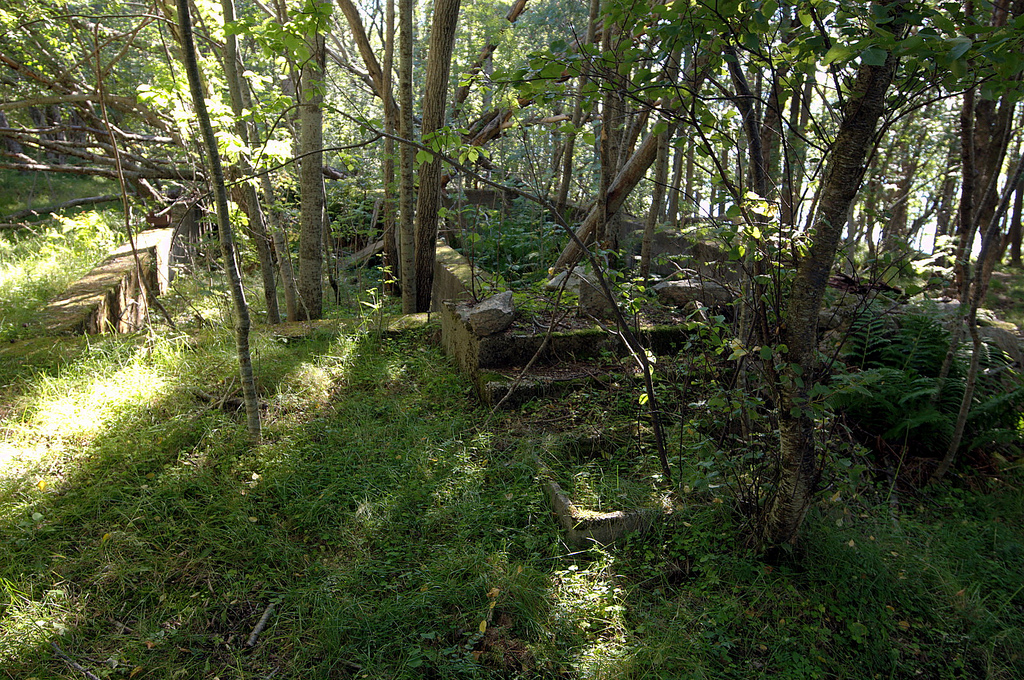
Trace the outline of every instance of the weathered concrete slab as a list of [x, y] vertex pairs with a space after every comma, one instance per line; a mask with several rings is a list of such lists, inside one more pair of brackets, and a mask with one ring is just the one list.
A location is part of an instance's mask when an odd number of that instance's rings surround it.
[[472, 300], [485, 288], [490, 288], [492, 284], [487, 272], [473, 267], [469, 260], [443, 242], [438, 241], [435, 252], [435, 268], [431, 300], [431, 312], [441, 311], [446, 301], [460, 301]]
[[50, 334], [65, 335], [133, 332], [144, 324], [149, 309], [146, 287], [158, 294], [166, 293], [170, 278], [169, 260], [174, 231], [172, 227], [141, 232], [135, 237], [140, 272], [129, 242], [114, 250], [108, 258], [72, 285], [46, 307], [43, 313], [44, 330]]
[[544, 477], [542, 483], [545, 494], [559, 524], [565, 532], [565, 539], [569, 545], [582, 549], [591, 547], [595, 544], [606, 545], [614, 542], [629, 533], [647, 531], [657, 519], [663, 516], [662, 512], [650, 508], [610, 512], [597, 512], [585, 510], [578, 507], [563, 493], [558, 483], [548, 477]]

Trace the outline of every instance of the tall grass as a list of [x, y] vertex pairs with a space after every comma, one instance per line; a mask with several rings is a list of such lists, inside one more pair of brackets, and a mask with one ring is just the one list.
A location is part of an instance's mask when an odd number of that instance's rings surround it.
[[44, 229], [25, 235], [6, 235], [0, 238], [0, 340], [10, 340], [25, 334], [23, 326], [32, 321], [41, 308], [106, 254], [119, 237], [117, 233], [118, 215], [116, 211], [89, 211], [70, 217], [59, 216], [49, 221]]

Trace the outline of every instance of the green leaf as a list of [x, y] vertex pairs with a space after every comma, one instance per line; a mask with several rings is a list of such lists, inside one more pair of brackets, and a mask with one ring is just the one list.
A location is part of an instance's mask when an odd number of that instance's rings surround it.
[[950, 60], [958, 60], [972, 47], [973, 41], [969, 38], [962, 36], [950, 39], [945, 41], [951, 48], [948, 56]]
[[420, 149], [416, 155], [416, 162], [419, 164], [428, 163], [432, 162], [434, 155], [428, 151], [424, 149]]
[[864, 65], [873, 66], [884, 66], [888, 53], [883, 49], [876, 47], [871, 47], [861, 52], [861, 61]]
[[850, 58], [855, 50], [847, 46], [835, 44], [829, 49], [824, 58], [824, 64], [827, 65], [837, 61], [844, 61]]

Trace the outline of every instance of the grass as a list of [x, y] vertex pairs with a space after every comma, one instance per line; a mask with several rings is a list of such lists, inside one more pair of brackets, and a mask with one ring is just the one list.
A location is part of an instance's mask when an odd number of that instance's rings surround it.
[[46, 221], [46, 226], [38, 233], [0, 240], [0, 338], [0, 342], [31, 336], [24, 328], [49, 301], [98, 262], [118, 239], [117, 231], [118, 215], [116, 211], [101, 212], [91, 211], [72, 217], [60, 217]]
[[[659, 493], [633, 392], [583, 393], [499, 419], [478, 408], [465, 380], [430, 340], [432, 330], [381, 334], [376, 304], [329, 311], [336, 322], [304, 335], [259, 328], [253, 339], [265, 427], [263, 442], [251, 443], [240, 415], [213, 407], [195, 394], [230, 395], [238, 391], [231, 334], [219, 309], [216, 285], [181, 286], [181, 300], [167, 299], [177, 317], [203, 319], [184, 336], [160, 328], [141, 336], [60, 341], [26, 338], [4, 349], [0, 401], [0, 678], [82, 677], [55, 653], [51, 643], [100, 678], [1016, 678], [1024, 675], [1024, 500], [1019, 472], [995, 478], [965, 477], [947, 487], [890, 498], [887, 486], [840, 484], [812, 509], [799, 549], [770, 559], [744, 547], [750, 528], [717, 477], [686, 467], [693, 490], [677, 497], [665, 522], [620, 544], [580, 552], [565, 547], [537, 483], [534, 457], [559, 470], [583, 500], [610, 505], [643, 502]], [[251, 648], [246, 640], [272, 603], [267, 625]]]
[[[117, 181], [107, 178], [92, 176], [61, 175], [54, 173], [22, 172], [11, 170], [0, 170], [0, 183], [5, 188], [0, 194], [0, 217], [25, 209], [43, 209], [79, 198], [118, 193]], [[26, 221], [35, 222], [37, 218]], [[87, 208], [84, 212], [90, 212]]]
[[985, 307], [996, 311], [1001, 319], [1014, 323], [1019, 330], [1024, 328], [1024, 269], [1005, 266], [993, 273], [989, 289], [986, 296]]

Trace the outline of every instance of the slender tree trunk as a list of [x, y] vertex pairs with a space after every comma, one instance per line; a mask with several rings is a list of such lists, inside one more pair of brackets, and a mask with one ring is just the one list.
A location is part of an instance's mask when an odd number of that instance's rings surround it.
[[669, 140], [673, 132], [674, 126], [670, 124], [668, 128], [658, 135], [658, 144], [656, 153], [654, 181], [651, 202], [645, 223], [641, 246], [639, 275], [645, 282], [649, 280], [650, 274], [654, 235], [661, 214], [665, 196], [668, 176], [669, 152]]
[[1018, 185], [1015, 197], [1013, 212], [1008, 234], [1010, 245], [1010, 265], [1018, 267], [1022, 267], [1021, 254], [1022, 230], [1022, 207], [1024, 207], [1024, 185]]
[[[581, 126], [583, 119], [583, 106], [586, 86], [589, 81], [589, 61], [584, 63], [577, 88], [577, 94], [574, 104], [572, 116], [573, 131], [568, 134], [563, 152], [561, 177], [555, 204], [559, 215], [564, 216], [568, 200], [569, 190], [574, 176], [573, 167], [575, 144], [577, 129]], [[589, 17], [585, 45], [589, 47], [595, 44], [600, 10], [601, 0], [591, 0]]]
[[988, 288], [992, 272], [997, 260], [1001, 241], [1000, 232], [1000, 224], [1006, 212], [1013, 194], [1017, 191], [1024, 173], [1024, 159], [1018, 159], [1015, 170], [1011, 173], [1001, 199], [990, 220], [982, 241], [982, 246], [972, 283], [968, 283], [967, 290], [971, 293], [969, 309], [966, 316], [969, 333], [972, 339], [973, 350], [964, 392], [953, 434], [948, 449], [930, 481], [935, 482], [941, 481], [951, 465], [960, 447], [973, 400], [973, 393], [976, 385], [981, 355], [981, 339], [978, 331], [977, 314]]
[[247, 429], [252, 437], [258, 439], [261, 435], [260, 414], [249, 346], [250, 319], [236, 256], [228, 204], [228, 198], [217, 143], [205, 102], [205, 94], [202, 88], [196, 55], [188, 0], [177, 0], [178, 25], [186, 71], [190, 87], [190, 92], [209, 160], [213, 187], [216, 198], [219, 236], [234, 307], [236, 348], [247, 418]]
[[[414, 149], [409, 143], [402, 143], [400, 147], [399, 214], [399, 250], [401, 277], [403, 314], [416, 313], [417, 302], [415, 256], [414, 205]], [[415, 26], [413, 22], [413, 0], [399, 0], [399, 52], [399, 88], [400, 110], [399, 133], [404, 140], [414, 140], [413, 117], [413, 47]]]
[[[645, 223], [641, 246], [639, 273], [644, 282], [649, 281], [655, 230], [661, 217], [667, 189], [670, 155], [670, 141], [676, 128], [666, 115], [659, 120], [667, 126], [659, 135], [658, 145], [656, 153], [654, 179], [651, 202]], [[680, 68], [681, 49], [675, 49], [670, 57], [669, 67], [666, 72], [668, 82], [672, 87], [676, 84]]]
[[[815, 441], [815, 419], [808, 402], [808, 394], [814, 378], [817, 343], [817, 320], [828, 278], [834, 263], [850, 203], [854, 200], [863, 178], [865, 159], [875, 140], [877, 123], [885, 107], [884, 97], [896, 70], [898, 58], [890, 53], [882, 66], [862, 65], [858, 70], [829, 159], [814, 224], [814, 235], [807, 253], [798, 261], [781, 336], [788, 349], [785, 360], [788, 367], [781, 375], [778, 414], [780, 439], [780, 470], [775, 494], [768, 505], [764, 536], [770, 544], [794, 541], [817, 488], [820, 472]], [[887, 5], [898, 13], [897, 2]]]
[[[668, 199], [665, 214], [665, 221], [672, 226], [678, 225], [680, 199], [680, 195], [684, 188], [684, 173], [689, 169], [691, 184], [693, 170], [692, 155], [674, 148], [671, 189], [668, 194]], [[690, 201], [691, 197], [688, 192], [684, 200]], [[692, 191], [692, 186], [685, 188], [686, 192]], [[691, 161], [687, 166], [687, 160]]]
[[[277, 297], [277, 290], [271, 244], [267, 229], [265, 216], [252, 179], [253, 169], [245, 152], [239, 156], [238, 169], [243, 179], [241, 186], [243, 198], [242, 205], [249, 219], [249, 225], [259, 256], [268, 323], [273, 324], [281, 323]], [[245, 86], [240, 75], [240, 59], [238, 54], [236, 37], [232, 32], [225, 35], [225, 70], [232, 110], [235, 117], [236, 132], [248, 148], [253, 137], [250, 133], [249, 126], [244, 117], [244, 108], [242, 91]], [[234, 0], [222, 0], [222, 9], [225, 23], [235, 22]]]
[[[600, 155], [600, 176], [598, 202], [605, 203], [603, 210], [599, 211], [599, 221], [597, 237], [605, 247], [613, 250], [617, 248], [617, 238], [618, 226], [621, 221], [617, 208], [613, 210], [608, 209], [609, 190], [616, 177], [619, 166], [619, 156], [624, 139], [623, 123], [626, 115], [626, 105], [622, 93], [619, 74], [615, 72], [605, 73], [605, 94], [602, 101], [601, 125], [599, 141]], [[602, 33], [602, 49], [606, 55], [612, 51], [619, 45], [621, 29], [611, 21], [608, 3], [612, 0], [606, 0], [604, 11], [605, 17]]]
[[951, 144], [947, 158], [939, 205], [936, 214], [936, 225], [935, 240], [948, 235], [951, 223], [953, 198], [956, 186], [956, 177], [954, 171], [956, 155], [956, 144]]
[[[264, 214], [268, 221], [271, 244], [276, 255], [281, 284], [284, 291], [286, 310], [286, 319], [291, 322], [298, 321], [296, 282], [291, 261], [291, 255], [279, 210], [276, 206], [275, 190], [268, 171], [258, 173], [263, 193], [262, 205], [266, 208]], [[240, 91], [244, 109], [254, 110], [250, 90], [246, 81], [240, 79]], [[250, 144], [254, 147], [258, 146], [261, 136], [258, 125], [253, 124], [250, 129]]]
[[397, 133], [398, 121], [398, 111], [391, 93], [393, 89], [392, 82], [395, 34], [395, 17], [394, 0], [386, 0], [385, 53], [384, 57], [382, 86], [385, 93], [385, 130], [388, 134], [384, 142], [383, 176], [384, 186], [383, 216], [384, 264], [386, 273], [385, 290], [390, 294], [396, 294], [400, 289], [400, 260], [397, 233], [397, 195], [395, 142], [392, 136]]
[[[277, 226], [272, 233], [272, 237], [285, 294], [286, 310], [286, 317], [289, 322], [299, 321], [298, 305], [297, 284], [292, 264], [290, 249], [284, 229]], [[272, 187], [265, 185], [264, 190], [265, 196], [268, 191], [272, 191]], [[265, 176], [267, 185], [269, 185], [269, 178]]]
[[[648, 135], [612, 183], [603, 200], [597, 200], [576, 233], [582, 243], [586, 243], [594, 238], [601, 226], [605, 224], [609, 216], [620, 209], [626, 198], [639, 181], [656, 158], [659, 135]], [[569, 268], [577, 263], [582, 253], [575, 241], [570, 241], [563, 250], [553, 267], [557, 271]]]
[[920, 147], [925, 141], [923, 132], [918, 138], [916, 143], [906, 142], [901, 150], [900, 171], [891, 199], [888, 203], [890, 217], [882, 234], [882, 252], [890, 251], [896, 248], [898, 243], [908, 238], [909, 201], [911, 197], [911, 192], [918, 168], [920, 155]]
[[[319, 319], [322, 315], [323, 293], [323, 224], [324, 198], [322, 169], [323, 161], [323, 94], [325, 71], [325, 46], [323, 28], [318, 25], [306, 40], [311, 55], [301, 67], [301, 86], [298, 91], [300, 127], [299, 152], [301, 156], [299, 175], [300, 201], [300, 229], [298, 290], [300, 302], [299, 317], [303, 320]], [[316, 0], [322, 5], [326, 0]]]
[[[431, 137], [443, 127], [446, 98], [454, 40], [459, 14], [460, 0], [437, 0], [434, 9], [425, 84], [422, 133], [424, 141], [429, 147], [435, 142]], [[442, 161], [437, 155], [420, 165], [420, 182], [416, 212], [416, 312], [430, 311], [440, 203]]]
[[966, 302], [966, 288], [969, 277], [969, 259], [975, 232], [974, 212], [975, 182], [976, 172], [974, 148], [974, 111], [975, 89], [973, 87], [965, 91], [960, 116], [961, 162], [961, 193], [958, 214], [957, 244], [954, 265], [956, 287], [959, 292], [958, 296], [961, 302]]
[[[393, 97], [393, 93], [387, 83], [390, 79], [390, 74], [379, 63], [367, 35], [358, 11], [352, 0], [337, 0], [337, 5], [346, 18], [358, 50], [366, 68], [371, 82], [376, 93], [384, 103], [385, 110], [398, 109]], [[319, 0], [324, 3], [330, 0]]]

